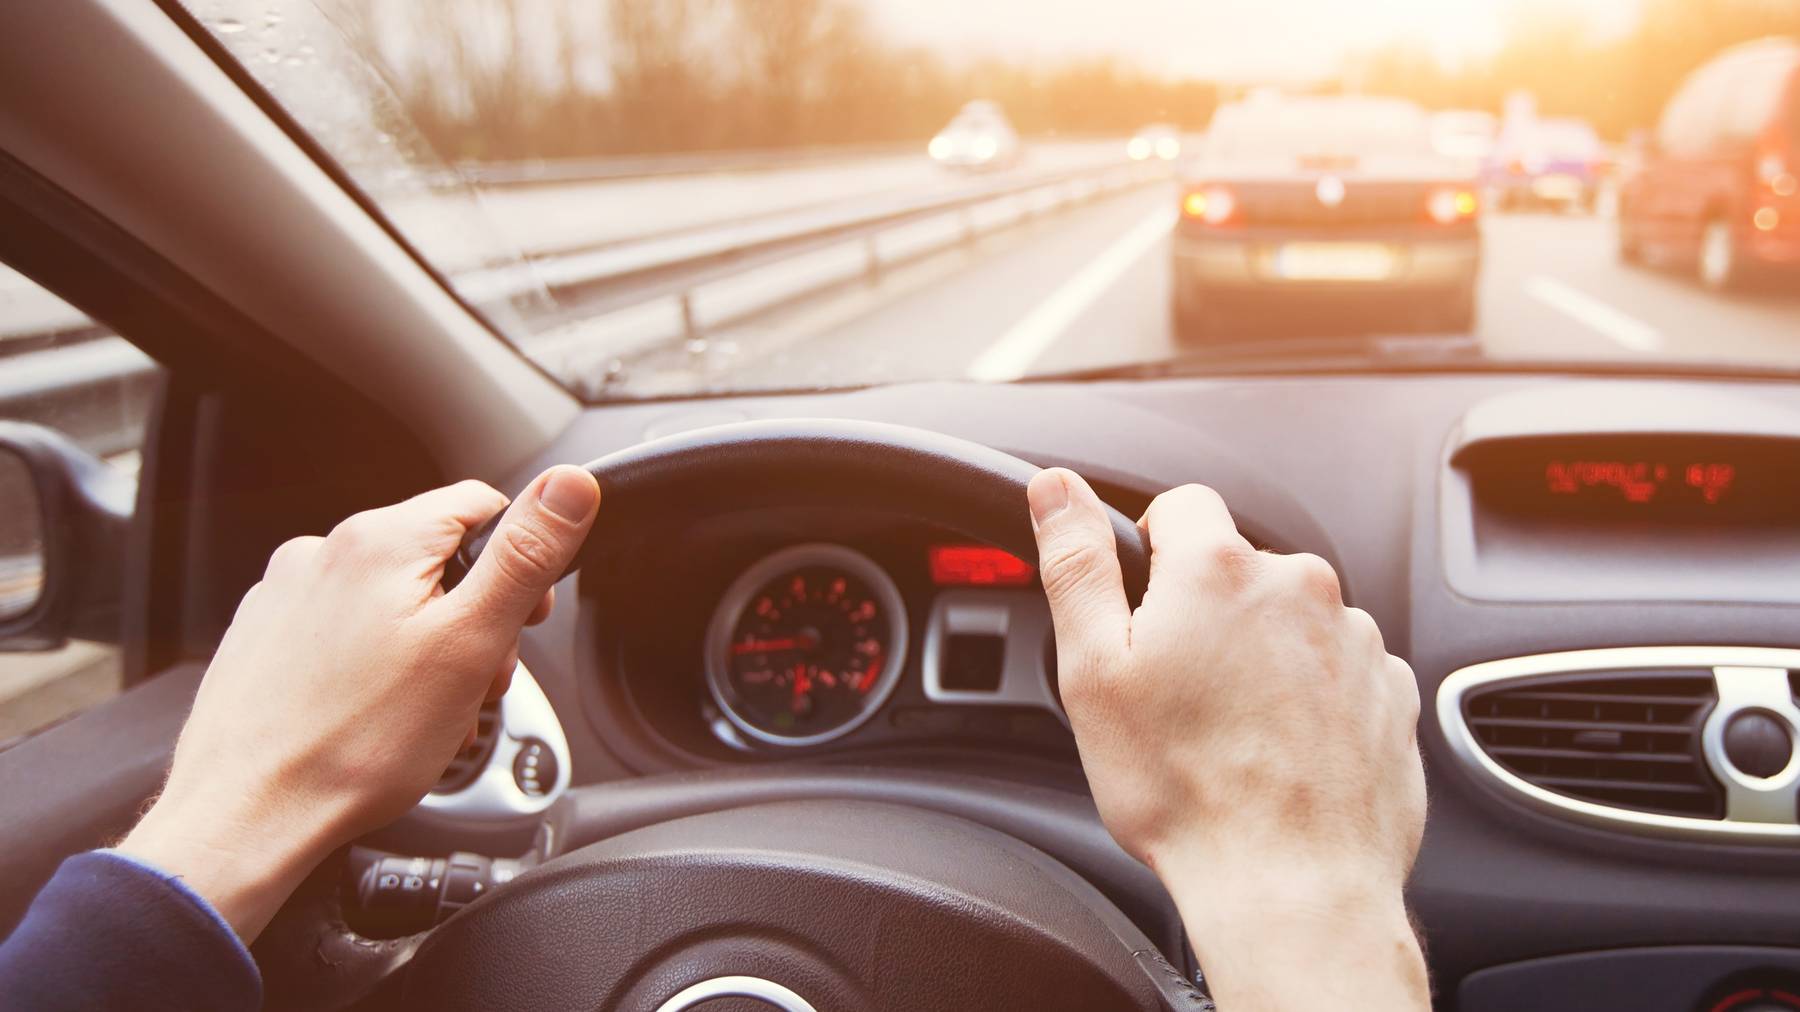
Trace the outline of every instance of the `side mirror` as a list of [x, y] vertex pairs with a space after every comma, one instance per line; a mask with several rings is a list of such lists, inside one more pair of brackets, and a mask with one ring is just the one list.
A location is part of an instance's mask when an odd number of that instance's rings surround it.
[[134, 482], [55, 431], [29, 422], [0, 421], [0, 652], [58, 649], [70, 639], [117, 640], [126, 543], [133, 510]]

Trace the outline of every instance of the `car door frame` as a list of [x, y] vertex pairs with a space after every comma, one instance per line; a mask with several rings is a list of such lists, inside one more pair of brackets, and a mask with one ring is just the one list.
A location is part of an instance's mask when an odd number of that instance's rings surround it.
[[[178, 5], [106, 0], [0, 5], [0, 95], [57, 97], [0, 103], [0, 259], [135, 344], [167, 369], [168, 380], [147, 427], [121, 634], [131, 689], [0, 754], [0, 795], [8, 798], [8, 816], [0, 824], [0, 929], [3, 933], [63, 855], [103, 843], [126, 826], [157, 787], [200, 674], [244, 589], [259, 576], [268, 551], [287, 536], [321, 532], [333, 519], [455, 477], [473, 476], [504, 484], [579, 412], [575, 399], [514, 351], [455, 293]], [[256, 261], [264, 283], [243, 284], [242, 261]], [[307, 243], [270, 243], [270, 230], [310, 237]]]

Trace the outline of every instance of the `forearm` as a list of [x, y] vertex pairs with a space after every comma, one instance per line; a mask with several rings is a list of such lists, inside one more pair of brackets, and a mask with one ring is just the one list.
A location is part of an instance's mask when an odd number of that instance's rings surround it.
[[1331, 873], [1271, 864], [1249, 867], [1220, 865], [1207, 869], [1162, 871], [1213, 994], [1223, 1012], [1266, 1012], [1336, 1008], [1429, 1009], [1429, 984], [1422, 953], [1397, 886], [1378, 885], [1340, 871]]
[[193, 796], [171, 787], [115, 849], [182, 879], [183, 883], [213, 906], [247, 946], [257, 937], [292, 892], [336, 843], [338, 818], [279, 799], [260, 801], [240, 793], [230, 797]]

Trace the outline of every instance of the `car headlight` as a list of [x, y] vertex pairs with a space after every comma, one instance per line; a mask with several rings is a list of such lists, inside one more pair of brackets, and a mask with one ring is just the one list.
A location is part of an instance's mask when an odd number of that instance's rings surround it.
[[1155, 153], [1161, 160], [1174, 160], [1180, 153], [1180, 143], [1177, 139], [1170, 137], [1165, 137], [1157, 140], [1155, 144]]
[[943, 160], [949, 157], [952, 151], [952, 144], [949, 138], [940, 135], [933, 138], [928, 144], [928, 154], [935, 160]]
[[1133, 160], [1145, 160], [1151, 155], [1151, 143], [1143, 137], [1134, 137], [1129, 141], [1127, 149], [1129, 157]]
[[977, 160], [985, 161], [994, 158], [999, 152], [999, 141], [994, 136], [982, 136], [975, 139], [972, 146], [972, 153]]

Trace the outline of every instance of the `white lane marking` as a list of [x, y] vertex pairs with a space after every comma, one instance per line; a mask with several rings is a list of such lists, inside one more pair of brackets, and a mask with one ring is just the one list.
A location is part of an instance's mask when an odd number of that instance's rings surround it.
[[1523, 286], [1529, 295], [1577, 320], [1628, 349], [1641, 352], [1658, 351], [1664, 340], [1658, 329], [1610, 305], [1556, 280], [1543, 276], [1531, 276]]
[[1035, 361], [1066, 331], [1068, 327], [1156, 243], [1171, 232], [1177, 215], [1173, 207], [1162, 207], [1133, 226], [1004, 333], [969, 366], [969, 377], [985, 381], [1010, 381], [1026, 375]]

